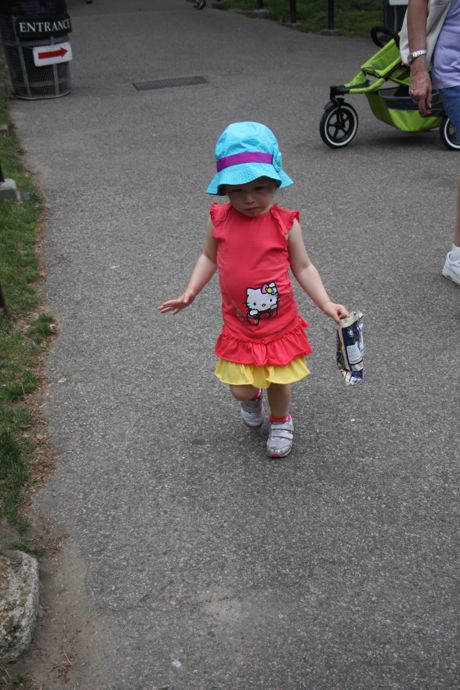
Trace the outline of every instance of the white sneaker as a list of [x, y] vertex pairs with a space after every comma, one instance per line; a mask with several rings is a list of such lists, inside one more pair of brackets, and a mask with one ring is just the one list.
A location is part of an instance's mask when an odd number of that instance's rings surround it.
[[291, 451], [293, 443], [293, 434], [294, 430], [292, 417], [290, 417], [286, 422], [270, 422], [270, 427], [269, 436], [267, 442], [267, 455], [271, 458], [285, 458]]
[[240, 410], [242, 419], [247, 426], [251, 428], [257, 428], [261, 426], [264, 418], [263, 407], [263, 394], [261, 390], [259, 397], [255, 400], [242, 401]]
[[446, 257], [445, 263], [442, 270], [442, 275], [447, 278], [460, 285], [460, 260], [452, 260], [451, 256], [451, 252], [449, 252]]

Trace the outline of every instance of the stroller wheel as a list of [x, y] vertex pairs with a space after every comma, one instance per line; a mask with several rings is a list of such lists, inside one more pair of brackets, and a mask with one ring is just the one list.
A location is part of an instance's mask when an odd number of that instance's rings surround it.
[[455, 150], [460, 150], [460, 137], [456, 135], [456, 133], [450, 118], [445, 117], [441, 125], [440, 130], [440, 137], [442, 142], [448, 149]]
[[338, 103], [324, 112], [320, 122], [320, 135], [325, 144], [333, 148], [338, 148], [343, 147], [350, 143], [355, 136], [358, 128], [358, 116], [354, 108], [350, 105], [346, 103]]
[[371, 29], [370, 34], [373, 41], [380, 48], [387, 44], [390, 40], [394, 40], [399, 47], [399, 35], [391, 30], [384, 26], [376, 26]]

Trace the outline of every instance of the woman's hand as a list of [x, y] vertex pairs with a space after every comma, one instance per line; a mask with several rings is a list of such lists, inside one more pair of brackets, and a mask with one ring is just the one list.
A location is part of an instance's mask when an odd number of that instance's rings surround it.
[[349, 314], [348, 310], [342, 305], [330, 301], [325, 303], [322, 307], [322, 311], [327, 315], [334, 319], [334, 320], [338, 325], [341, 319], [346, 318]]
[[[425, 57], [423, 56], [415, 60], [411, 69], [411, 82], [409, 90], [409, 94], [414, 102], [418, 105], [419, 110], [423, 116], [430, 113], [431, 109], [432, 95], [432, 83], [426, 64]], [[420, 61], [420, 64], [415, 64]]]
[[158, 308], [161, 313], [166, 313], [171, 311], [176, 314], [183, 309], [187, 307], [195, 300], [196, 294], [191, 290], [187, 289], [181, 296], [175, 299], [169, 300], [160, 305]]

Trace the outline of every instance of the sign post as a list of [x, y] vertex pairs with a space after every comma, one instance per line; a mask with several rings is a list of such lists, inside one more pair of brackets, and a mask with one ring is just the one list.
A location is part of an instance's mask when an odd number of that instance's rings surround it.
[[334, 0], [328, 0], [328, 30], [333, 32], [334, 28]]

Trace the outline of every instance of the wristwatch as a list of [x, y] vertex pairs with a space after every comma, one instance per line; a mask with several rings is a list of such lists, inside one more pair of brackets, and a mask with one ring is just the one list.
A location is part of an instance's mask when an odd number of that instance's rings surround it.
[[427, 55], [427, 50], [425, 49], [420, 49], [409, 53], [407, 60], [408, 64], [410, 65], [416, 58]]

